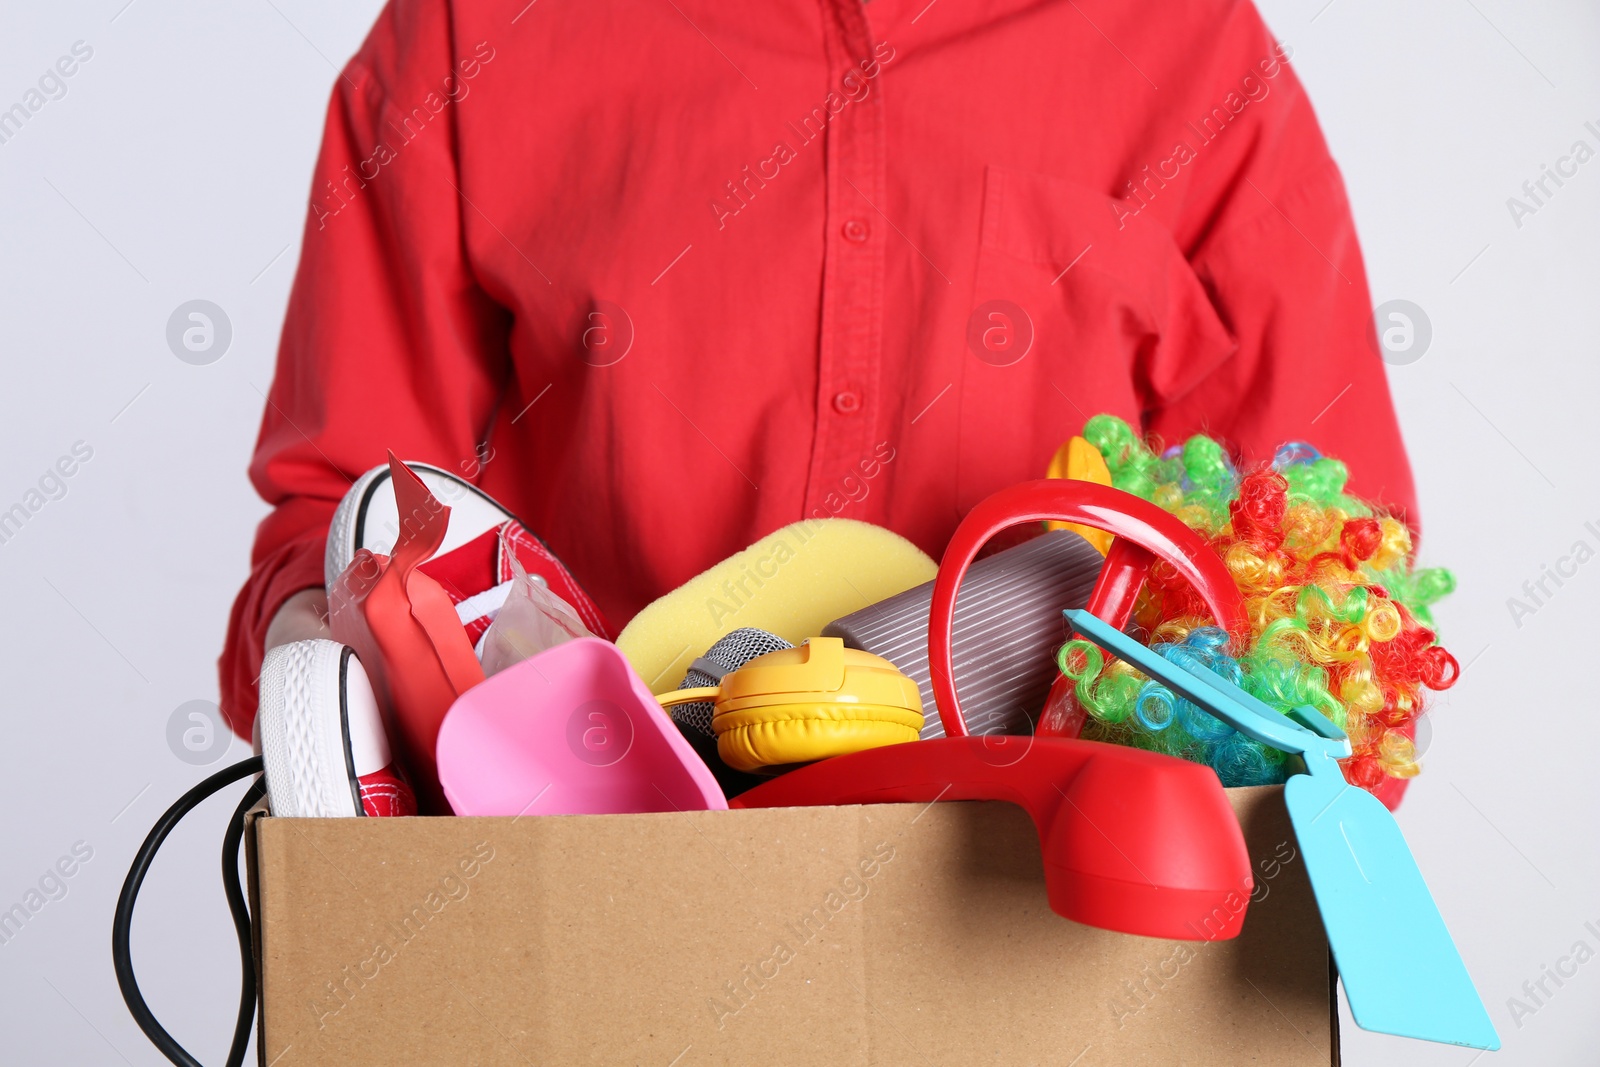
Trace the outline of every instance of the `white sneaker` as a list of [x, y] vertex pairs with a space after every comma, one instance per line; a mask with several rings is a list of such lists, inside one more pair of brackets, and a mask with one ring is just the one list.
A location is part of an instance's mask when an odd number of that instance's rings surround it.
[[375, 695], [367, 675], [351, 649], [329, 639], [308, 639], [269, 649], [260, 676], [258, 726], [271, 812], [280, 817], [404, 816], [417, 814], [415, 795], [394, 760]]

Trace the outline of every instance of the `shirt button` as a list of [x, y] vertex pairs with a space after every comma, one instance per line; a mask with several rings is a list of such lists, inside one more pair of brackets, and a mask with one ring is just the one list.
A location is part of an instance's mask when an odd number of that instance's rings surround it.
[[843, 224], [842, 231], [845, 238], [850, 241], [858, 244], [866, 242], [870, 234], [870, 230], [866, 222], [859, 219], [850, 219]]
[[838, 413], [847, 415], [852, 414], [859, 410], [861, 406], [861, 399], [858, 393], [851, 391], [844, 391], [835, 395], [833, 399], [833, 406]]

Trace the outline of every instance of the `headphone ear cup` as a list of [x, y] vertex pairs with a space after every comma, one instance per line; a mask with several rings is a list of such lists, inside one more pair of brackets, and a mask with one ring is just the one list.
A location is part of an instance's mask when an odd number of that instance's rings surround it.
[[770, 780], [770, 774], [758, 774], [742, 771], [731, 766], [721, 756], [717, 739], [712, 734], [704, 733], [697, 727], [689, 726], [682, 722], [675, 722], [679, 732], [712, 773], [725, 795], [730, 800]]
[[811, 762], [883, 746], [918, 741], [924, 716], [908, 709], [875, 704], [799, 703], [769, 705], [732, 711], [720, 711], [712, 717], [719, 758], [731, 768], [752, 773], [763, 768]]

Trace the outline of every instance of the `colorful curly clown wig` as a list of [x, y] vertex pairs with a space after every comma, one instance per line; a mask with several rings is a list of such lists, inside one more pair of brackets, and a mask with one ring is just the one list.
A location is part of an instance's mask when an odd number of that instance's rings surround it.
[[[1121, 419], [1102, 414], [1088, 421], [1083, 436], [1102, 453], [1115, 487], [1142, 497], [1172, 513], [1208, 540], [1239, 585], [1251, 628], [1243, 648], [1216, 626], [1198, 595], [1167, 564], [1154, 567], [1133, 615], [1154, 650], [1172, 661], [1204, 664], [1279, 711], [1310, 704], [1345, 730], [1354, 752], [1342, 765], [1348, 782], [1372, 790], [1387, 777], [1410, 778], [1420, 771], [1410, 729], [1425, 709], [1428, 690], [1446, 690], [1460, 675], [1456, 659], [1437, 642], [1429, 606], [1455, 588], [1448, 570], [1413, 568], [1411, 536], [1402, 522], [1345, 493], [1346, 466], [1301, 442], [1282, 445], [1270, 463], [1240, 473], [1218, 441], [1199, 435], [1159, 455]], [[1226, 786], [1272, 784], [1285, 779], [1284, 754], [1245, 737], [1192, 703], [1081, 639], [1063, 647], [1058, 661], [1085, 716], [1082, 736], [1173, 754], [1213, 766]]]

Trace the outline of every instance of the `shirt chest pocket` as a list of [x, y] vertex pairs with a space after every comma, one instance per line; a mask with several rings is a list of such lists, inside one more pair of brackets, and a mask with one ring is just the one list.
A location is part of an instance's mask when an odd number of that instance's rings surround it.
[[983, 457], [965, 464], [958, 479], [960, 504], [966, 505], [1012, 481], [1040, 477], [1053, 450], [1091, 415], [1107, 410], [1132, 420], [1184, 394], [1232, 354], [1235, 345], [1197, 277], [1167, 230], [1148, 213], [1130, 214], [1127, 203], [1059, 178], [991, 166], [986, 169], [980, 240], [962, 368], [961, 457]]

